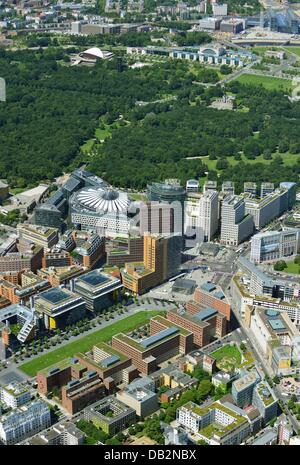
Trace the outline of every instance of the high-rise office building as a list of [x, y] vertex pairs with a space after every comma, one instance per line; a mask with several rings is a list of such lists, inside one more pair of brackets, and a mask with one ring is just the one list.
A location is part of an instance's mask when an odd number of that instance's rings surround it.
[[198, 192], [199, 190], [199, 182], [197, 180], [191, 179], [186, 182], [186, 191], [189, 192]]
[[221, 210], [221, 243], [227, 245], [237, 245], [245, 240], [252, 235], [254, 227], [253, 222], [253, 218], [249, 215], [245, 215], [245, 203], [244, 199], [239, 198], [236, 196], [229, 195], [223, 200]]
[[261, 190], [260, 197], [263, 198], [266, 196], [270, 194], [274, 191], [274, 184], [269, 182], [263, 182], [261, 185]]
[[210, 191], [217, 191], [217, 181], [216, 181], [209, 180], [205, 182], [203, 188], [203, 193]]
[[210, 241], [218, 229], [218, 193], [214, 190], [207, 190], [204, 194], [194, 193], [188, 193], [185, 205], [185, 235], [197, 243]]
[[226, 194], [227, 195], [234, 195], [234, 183], [231, 181], [224, 181], [222, 184], [222, 193]]
[[202, 233], [204, 242], [210, 241], [218, 229], [218, 193], [215, 191], [208, 191], [203, 194], [200, 200], [199, 211], [199, 226]]
[[297, 229], [288, 229], [281, 231], [267, 231], [267, 232], [254, 235], [251, 241], [251, 245], [250, 260], [255, 263], [259, 263], [269, 261], [281, 259], [286, 257], [290, 257], [297, 254], [300, 244], [300, 231]]
[[140, 294], [155, 286], [160, 284], [178, 271], [181, 263], [182, 235], [172, 235], [168, 237], [146, 233], [144, 236], [144, 241], [143, 262], [138, 262], [126, 263], [125, 267], [122, 271], [122, 279], [125, 287], [135, 293]]
[[62, 225], [62, 214], [56, 206], [49, 203], [44, 203], [35, 208], [33, 218], [34, 224], [46, 227], [50, 227], [60, 229]]
[[169, 235], [174, 232], [178, 233], [182, 233], [182, 213], [181, 204], [175, 205], [153, 201], [144, 203], [140, 208], [140, 234], [143, 235], [147, 233], [165, 235]]
[[245, 212], [253, 216], [255, 228], [260, 229], [273, 220], [292, 207], [296, 200], [296, 183], [280, 183], [280, 187], [271, 193], [260, 199], [248, 197], [245, 198]]
[[181, 223], [181, 228], [180, 230], [183, 234], [184, 222], [184, 203], [186, 195], [185, 189], [181, 186], [179, 181], [176, 179], [166, 179], [164, 183], [152, 183], [147, 186], [147, 193], [148, 199], [152, 202], [158, 202], [172, 204], [176, 218], [175, 219], [175, 223], [177, 226], [180, 217]]
[[248, 193], [255, 197], [256, 197], [257, 193], [257, 184], [253, 182], [245, 182], [244, 185], [244, 193]]

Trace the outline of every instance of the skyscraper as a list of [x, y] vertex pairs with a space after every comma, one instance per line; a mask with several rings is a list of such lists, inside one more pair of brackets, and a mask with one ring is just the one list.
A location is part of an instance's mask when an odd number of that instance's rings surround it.
[[200, 230], [203, 236], [203, 240], [204, 242], [208, 241], [209, 242], [217, 231], [218, 227], [218, 193], [215, 191], [206, 191], [200, 200], [199, 211], [199, 224]]
[[167, 237], [146, 233], [144, 236], [144, 241], [143, 262], [134, 262], [125, 264], [125, 269], [122, 270], [122, 280], [125, 287], [135, 293], [141, 294], [155, 286], [159, 285], [171, 276], [177, 273], [181, 263], [181, 254], [183, 237], [180, 234]]
[[221, 243], [227, 245], [237, 245], [252, 235], [254, 227], [253, 218], [250, 214], [245, 216], [245, 200], [236, 196], [228, 195], [223, 201], [221, 211]]

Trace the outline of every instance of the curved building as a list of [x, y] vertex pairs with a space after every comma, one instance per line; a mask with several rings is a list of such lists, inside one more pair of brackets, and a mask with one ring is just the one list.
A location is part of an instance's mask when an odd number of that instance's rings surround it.
[[162, 183], [152, 183], [147, 186], [147, 193], [149, 201], [155, 201], [171, 203], [177, 201], [183, 204], [185, 198], [186, 192], [184, 188], [180, 184], [178, 180], [173, 179], [169, 179]]
[[130, 205], [130, 201], [126, 193], [120, 192], [108, 187], [103, 186], [101, 187], [90, 187], [84, 188], [74, 193], [70, 199], [71, 220], [74, 225], [80, 225], [81, 229], [86, 230], [91, 230], [99, 234], [111, 237], [115, 237], [119, 236], [124, 237], [128, 236], [130, 221], [128, 214], [128, 210]]
[[174, 219], [171, 221], [177, 226], [174, 226], [173, 231], [179, 232], [180, 230], [183, 235], [184, 223], [184, 205], [186, 194], [185, 188], [181, 186], [179, 181], [176, 179], [166, 179], [164, 183], [152, 183], [147, 186], [147, 196], [150, 201], [156, 201], [161, 203], [165, 203], [172, 204], [174, 215]]

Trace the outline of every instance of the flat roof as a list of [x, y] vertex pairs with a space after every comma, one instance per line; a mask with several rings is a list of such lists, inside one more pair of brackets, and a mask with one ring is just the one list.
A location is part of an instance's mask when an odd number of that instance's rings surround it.
[[52, 304], [56, 304], [70, 298], [71, 297], [70, 293], [65, 291], [60, 288], [52, 288], [40, 294], [39, 297], [45, 300], [46, 300]]
[[196, 318], [202, 321], [203, 321], [208, 318], [219, 313], [218, 312], [216, 309], [211, 308], [207, 308], [202, 310], [195, 315]]
[[225, 296], [223, 292], [219, 291], [218, 291], [214, 293], [214, 297], [215, 297], [221, 300], [225, 298]]
[[116, 355], [112, 355], [106, 358], [101, 361], [101, 365], [106, 368], [119, 361], [120, 361], [120, 357]]
[[39, 371], [38, 373], [45, 374], [43, 375], [48, 376], [56, 373], [71, 366], [75, 366], [79, 369], [81, 369], [86, 368], [82, 365], [81, 365], [76, 357], [68, 357]]
[[263, 434], [252, 443], [252, 445], [265, 445], [270, 442], [276, 439], [277, 439], [277, 433], [276, 433], [273, 431], [268, 431]]
[[80, 277], [79, 280], [84, 282], [93, 287], [99, 286], [112, 280], [113, 279], [109, 276], [99, 272], [98, 270], [94, 270]]
[[142, 340], [140, 343], [143, 347], [147, 348], [156, 343], [169, 336], [178, 332], [179, 332], [179, 329], [175, 327], [169, 327], [155, 334], [156, 335], [151, 336], [146, 339]]
[[268, 321], [274, 331], [278, 330], [282, 330], [286, 329], [286, 327], [282, 321], [282, 320], [278, 318], [279, 319], [269, 319]]
[[208, 292], [211, 292], [216, 289], [216, 285], [212, 283], [208, 282], [206, 283], [205, 283], [201, 285], [201, 289], [202, 289]]

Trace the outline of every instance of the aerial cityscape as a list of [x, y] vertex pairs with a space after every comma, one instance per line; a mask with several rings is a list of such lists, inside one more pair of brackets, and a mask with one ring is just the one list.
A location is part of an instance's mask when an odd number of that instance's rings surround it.
[[0, 0], [0, 445], [89, 445], [112, 451], [111, 459], [137, 461], [140, 445], [151, 451], [151, 459], [167, 459], [163, 450], [178, 446], [176, 458], [193, 461], [193, 448], [203, 451], [202, 446], [300, 445], [300, 2], [279, 0], [139, 0]]

